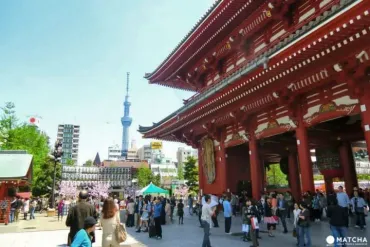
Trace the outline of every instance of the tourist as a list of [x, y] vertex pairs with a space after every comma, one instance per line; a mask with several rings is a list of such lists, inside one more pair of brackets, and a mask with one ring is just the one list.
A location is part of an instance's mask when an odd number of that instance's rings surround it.
[[288, 232], [286, 222], [286, 218], [288, 207], [288, 205], [284, 198], [283, 194], [280, 193], [278, 196], [277, 207], [277, 214], [279, 217], [282, 223], [284, 229], [283, 233], [287, 233]]
[[189, 194], [188, 199], [189, 214], [190, 215], [192, 216], [193, 214], [193, 198], [191, 194]]
[[231, 234], [231, 232], [230, 232], [232, 220], [231, 221], [232, 211], [230, 200], [231, 199], [226, 196], [225, 195], [223, 202], [223, 210], [225, 222], [225, 233], [227, 234]]
[[15, 220], [15, 213], [18, 205], [17, 200], [16, 196], [15, 198], [14, 196], [12, 202], [11, 200], [11, 205], [9, 219], [9, 223], [13, 223]]
[[143, 211], [143, 197], [144, 196], [140, 195], [137, 200], [135, 206], [136, 222], [136, 229], [137, 229], [141, 226], [141, 222], [140, 222]]
[[249, 206], [246, 201], [246, 203], [242, 208], [242, 229], [243, 235], [242, 239], [244, 242], [251, 241], [249, 234], [250, 219], [247, 216], [247, 211]]
[[23, 206], [24, 220], [27, 220], [28, 212], [29, 212], [30, 202], [28, 198], [25, 198], [24, 203], [23, 201]]
[[[298, 232], [299, 238], [299, 247], [305, 247], [303, 246], [310, 247], [311, 247], [310, 225], [310, 212], [305, 202], [301, 202], [300, 207], [302, 211], [300, 212], [298, 221], [298, 225], [299, 233]], [[305, 239], [306, 237], [306, 241], [305, 243]]]
[[349, 224], [349, 218], [348, 220], [349, 213], [348, 215], [350, 202], [348, 195], [343, 190], [343, 186], [339, 186], [338, 189], [338, 193], [337, 191], [336, 197], [338, 205], [342, 207], [346, 210], [347, 214], [346, 219], [347, 224], [346, 225], [348, 228]]
[[162, 203], [161, 216], [161, 225], [165, 225], [166, 223], [166, 214], [165, 212], [166, 200], [162, 195], [160, 198], [160, 202]]
[[331, 201], [328, 207], [327, 213], [327, 217], [330, 219], [329, 222], [331, 232], [335, 240], [334, 247], [338, 247], [339, 246], [337, 240], [338, 237], [344, 238], [347, 237], [347, 231], [348, 231], [346, 218], [348, 213], [345, 208], [339, 206], [336, 199], [332, 201]]
[[[86, 190], [82, 190], [79, 194], [79, 201], [75, 206], [70, 209], [66, 220], [66, 226], [70, 227], [70, 231], [68, 235], [68, 243], [71, 243], [71, 240], [75, 238], [76, 233], [84, 227], [84, 222], [87, 217], [93, 217], [97, 220], [97, 214], [95, 209], [91, 204], [87, 203], [88, 196], [88, 192]], [[92, 237], [92, 242], [95, 242], [95, 236], [94, 232], [89, 233]]]
[[201, 216], [202, 224], [204, 231], [204, 235], [203, 240], [202, 247], [211, 247], [210, 237], [210, 226], [211, 218], [215, 213], [216, 208], [211, 209], [210, 205], [211, 201], [211, 197], [209, 195], [205, 195], [204, 197], [206, 202], [202, 207], [202, 212]]
[[180, 199], [178, 204], [177, 205], [177, 213], [179, 221], [179, 224], [183, 224], [184, 210], [184, 206], [183, 201], [184, 200]]
[[172, 196], [170, 202], [171, 210], [171, 214], [170, 219], [171, 217], [171, 222], [173, 222], [174, 209], [175, 209], [176, 204], [176, 200], [175, 196]]
[[71, 245], [71, 247], [91, 247], [92, 245], [92, 243], [91, 234], [95, 231], [96, 219], [92, 217], [86, 217], [86, 218], [83, 223], [83, 229], [80, 229], [77, 233]]
[[232, 209], [232, 215], [235, 216], [236, 216], [237, 208], [237, 203], [238, 205], [237, 200], [237, 198], [235, 194], [231, 193], [231, 198], [230, 202]]
[[199, 207], [198, 220], [200, 224], [199, 228], [200, 227], [203, 228], [202, 219], [201, 221], [202, 213], [202, 198], [203, 197], [199, 196], [198, 203], [199, 206], [197, 207]]
[[169, 199], [165, 199], [166, 201], [165, 211], [166, 215], [166, 223], [168, 224], [172, 223], [171, 218], [171, 208], [170, 201]]
[[154, 198], [155, 203], [154, 208], [154, 219], [156, 231], [156, 238], [158, 239], [162, 239], [162, 232], [161, 221], [161, 217], [162, 209], [163, 205], [159, 198]]
[[287, 204], [287, 208], [286, 213], [287, 213], [286, 217], [290, 219], [291, 212], [292, 212], [294, 208], [293, 207], [293, 197], [291, 193], [292, 192], [287, 191], [285, 194], [284, 198]]
[[299, 245], [299, 231], [297, 223], [298, 223], [300, 212], [301, 214], [301, 209], [299, 207], [298, 203], [294, 203], [294, 208], [293, 212], [294, 220], [293, 222], [294, 230], [296, 234], [297, 241], [297, 245]]
[[143, 206], [143, 212], [141, 218], [141, 224], [137, 230], [135, 231], [137, 232], [141, 232], [141, 230], [144, 226], [144, 228], [143, 232], [148, 232], [148, 228], [149, 212], [151, 211], [149, 199], [147, 197], [144, 199]]
[[63, 198], [61, 198], [58, 203], [57, 206], [58, 221], [59, 221], [61, 217], [62, 222], [63, 221], [63, 217], [64, 213], [65, 202]]
[[257, 220], [258, 212], [254, 202], [251, 201], [253, 200], [248, 199], [246, 202], [247, 207], [246, 214], [247, 220], [249, 227], [249, 232], [250, 238], [252, 241], [252, 245], [249, 247], [255, 247], [259, 246], [259, 244], [257, 238], [256, 231], [258, 228], [258, 218]]
[[104, 202], [102, 211], [101, 224], [103, 230], [102, 243], [102, 247], [118, 247], [119, 243], [116, 241], [115, 232], [117, 226], [120, 222], [119, 212], [118, 211], [112, 198], [107, 198]]
[[365, 213], [365, 207], [367, 207], [367, 205], [365, 201], [362, 197], [359, 196], [359, 194], [358, 190], [354, 190], [354, 196], [351, 200], [351, 205], [352, 213], [355, 215], [356, 219], [356, 226], [361, 228], [359, 229], [363, 230], [364, 229], [365, 221], [365, 216], [364, 211]]
[[134, 216], [135, 210], [135, 204], [133, 199], [130, 199], [128, 204], [127, 205], [127, 212], [128, 214], [126, 224], [127, 227], [134, 227], [135, 225], [135, 220]]
[[18, 222], [19, 220], [19, 215], [23, 206], [23, 202], [19, 196], [16, 197], [17, 199], [15, 214], [15, 222]]
[[31, 203], [30, 204], [30, 220], [35, 219], [35, 212], [37, 205], [37, 199], [35, 198], [33, 198]]
[[321, 221], [322, 210], [324, 206], [323, 199], [321, 196], [321, 194], [317, 189], [316, 194], [313, 198], [313, 208], [314, 220], [319, 222], [320, 221]]
[[264, 222], [267, 223], [268, 233], [269, 237], [274, 237], [273, 232], [276, 228], [276, 225], [277, 221], [276, 217], [273, 213], [273, 208], [272, 204], [271, 199], [269, 196], [266, 200], [264, 207]]

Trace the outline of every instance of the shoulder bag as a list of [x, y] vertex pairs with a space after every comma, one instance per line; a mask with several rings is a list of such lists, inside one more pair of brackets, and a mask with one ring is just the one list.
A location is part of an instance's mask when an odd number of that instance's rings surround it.
[[116, 241], [119, 243], [125, 242], [127, 238], [127, 234], [126, 229], [124, 225], [125, 224], [120, 223], [118, 219], [118, 217], [116, 217], [117, 223], [115, 231]]

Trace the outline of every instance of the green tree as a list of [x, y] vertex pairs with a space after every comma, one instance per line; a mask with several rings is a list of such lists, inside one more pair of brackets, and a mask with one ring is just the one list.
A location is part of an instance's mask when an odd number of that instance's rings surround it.
[[69, 166], [75, 166], [75, 161], [73, 159], [69, 158], [66, 160], [66, 165]]
[[[37, 176], [34, 177], [33, 181], [32, 190], [32, 194], [36, 196], [44, 195], [46, 194], [51, 195], [51, 190], [53, 185], [54, 167], [55, 163], [54, 160], [49, 159], [42, 163], [40, 169], [41, 167], [42, 172], [39, 172]], [[56, 162], [56, 192], [58, 189], [58, 184], [60, 184], [61, 176], [61, 169], [62, 165], [58, 162], [57, 164]]]
[[268, 185], [274, 185], [283, 186], [287, 186], [288, 184], [288, 182], [286, 176], [281, 170], [279, 164], [274, 164], [269, 166], [269, 170], [267, 172], [267, 179]]
[[92, 167], [93, 165], [93, 161], [91, 160], [89, 160], [85, 162], [84, 166], [87, 167]]
[[177, 173], [177, 179], [182, 180], [184, 180], [184, 171], [183, 164], [181, 163], [179, 163]]
[[[18, 124], [18, 122], [15, 113], [15, 108], [13, 103], [6, 103], [5, 107], [1, 108], [2, 112], [0, 120], [0, 133], [6, 133], [5, 138], [3, 134], [1, 142], [2, 142], [1, 147], [4, 150], [24, 150], [33, 155], [33, 179], [32, 188], [38, 186], [37, 183], [41, 180], [37, 178], [45, 171], [43, 165], [49, 162], [49, 157], [50, 149], [48, 145], [49, 140], [48, 136], [43, 133], [35, 126], [31, 126], [27, 124]], [[49, 184], [50, 188], [53, 184]]]
[[152, 183], [157, 186], [160, 186], [161, 184], [161, 178], [159, 174], [156, 175], [152, 174]]
[[198, 193], [199, 189], [199, 185], [198, 182], [199, 178], [198, 173], [198, 169], [197, 164], [196, 166], [197, 161], [194, 157], [190, 156], [189, 156], [184, 164], [184, 179], [187, 180], [187, 184], [191, 192]]

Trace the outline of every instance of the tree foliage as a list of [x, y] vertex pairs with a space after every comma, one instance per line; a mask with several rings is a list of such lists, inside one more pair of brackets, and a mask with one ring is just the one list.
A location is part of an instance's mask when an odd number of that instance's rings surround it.
[[92, 167], [93, 165], [93, 161], [91, 160], [87, 160], [84, 165], [86, 167]]
[[143, 187], [147, 186], [151, 182], [156, 185], [159, 186], [160, 186], [160, 175], [154, 175], [150, 168], [144, 167], [140, 167], [137, 172], [137, 176], [138, 182], [139, 187]]
[[184, 179], [188, 181], [186, 183], [191, 192], [198, 193], [199, 189], [199, 185], [198, 180], [199, 182], [198, 166], [196, 165], [197, 161], [194, 157], [190, 156], [189, 156], [184, 164]]
[[267, 181], [268, 185], [275, 185], [284, 186], [288, 185], [288, 181], [285, 174], [281, 171], [279, 164], [274, 164], [269, 166], [269, 170], [267, 172]]
[[184, 180], [184, 168], [182, 163], [179, 163], [177, 173], [177, 179], [182, 180]]
[[[1, 135], [1, 149], [6, 150], [24, 150], [33, 155], [33, 175], [32, 190], [36, 196], [51, 191], [46, 187], [52, 187], [53, 164], [50, 160], [48, 156], [50, 149], [48, 145], [49, 139], [47, 135], [39, 131], [37, 127], [26, 124], [19, 124], [15, 112], [15, 107], [13, 103], [6, 103], [5, 107], [1, 108], [2, 112], [0, 120], [0, 133], [7, 133]], [[51, 182], [49, 181], [51, 176]]]
[[66, 165], [71, 166], [75, 166], [76, 165], [74, 160], [70, 158], [67, 158], [66, 161]]

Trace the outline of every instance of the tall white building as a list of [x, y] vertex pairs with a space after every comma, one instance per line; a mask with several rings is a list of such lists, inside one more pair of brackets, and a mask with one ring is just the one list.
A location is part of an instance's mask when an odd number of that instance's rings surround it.
[[188, 149], [181, 147], [179, 147], [177, 151], [177, 157], [178, 165], [184, 164], [189, 156], [193, 156], [196, 159], [198, 159], [198, 150], [188, 148]]
[[80, 133], [80, 126], [78, 125], [64, 124], [60, 124], [59, 126], [58, 124], [57, 141], [61, 141], [63, 150], [63, 156], [61, 162], [64, 166], [65, 163], [66, 165], [68, 160], [71, 160], [76, 164], [78, 160], [79, 141]]
[[118, 160], [122, 160], [122, 151], [119, 145], [115, 145], [108, 147], [108, 160], [116, 161]]
[[142, 147], [138, 149], [138, 156], [140, 160], [148, 160], [148, 161], [152, 159], [152, 152], [151, 145], [143, 145]]
[[139, 160], [138, 151], [136, 147], [136, 141], [134, 140], [132, 140], [131, 146], [127, 151], [127, 158], [124, 158], [122, 155], [122, 151], [119, 145], [114, 145], [108, 148], [108, 160], [114, 161], [123, 160]]

